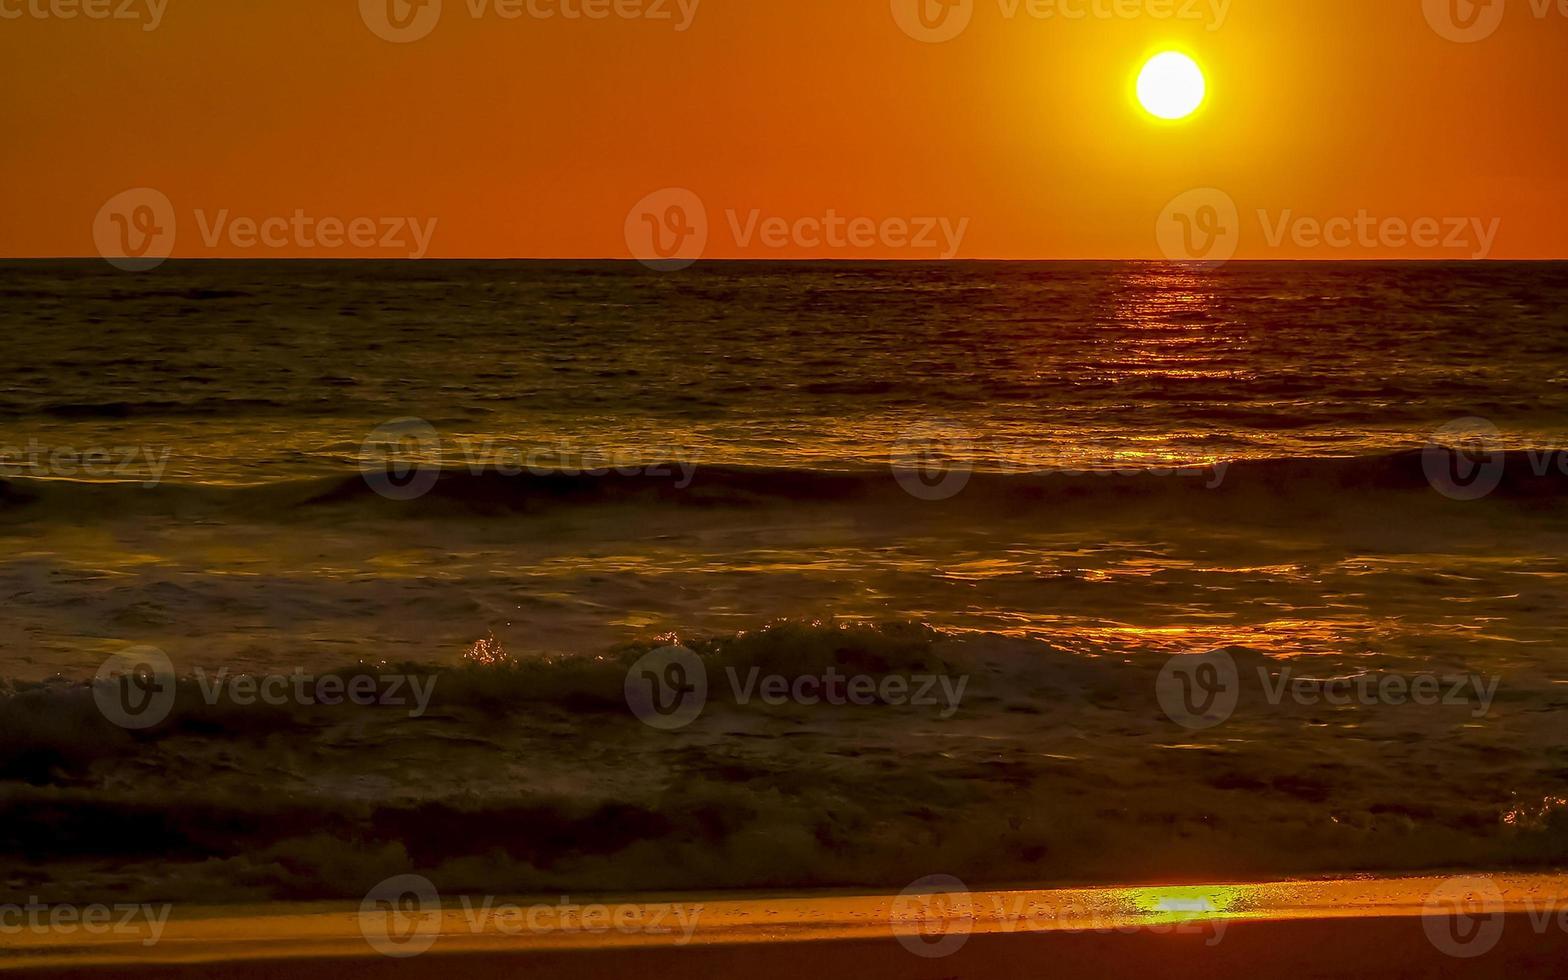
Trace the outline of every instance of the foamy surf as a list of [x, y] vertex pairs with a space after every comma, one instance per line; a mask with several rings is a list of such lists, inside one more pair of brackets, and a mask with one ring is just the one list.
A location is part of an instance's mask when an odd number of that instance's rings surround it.
[[[1223, 651], [1243, 691], [1217, 727], [1181, 714], [1172, 703], [1165, 659], [1086, 658], [1023, 639], [945, 635], [920, 626], [857, 627], [784, 624], [730, 638], [686, 638], [687, 660], [650, 662], [674, 637], [584, 657], [514, 660], [480, 644], [466, 666], [364, 665], [319, 674], [263, 676], [203, 671], [181, 677], [151, 727], [128, 727], [93, 686], [60, 682], [16, 686], [0, 705], [0, 800], [6, 851], [30, 856], [4, 872], [50, 902], [109, 896], [203, 902], [356, 897], [387, 877], [415, 872], [450, 894], [900, 886], [938, 867], [962, 868], [970, 884], [1188, 877], [1219, 872], [1240, 878], [1454, 866], [1551, 866], [1568, 860], [1552, 781], [1520, 747], [1552, 745], [1559, 689], [1549, 675], [1516, 673], [1500, 691], [1477, 672], [1427, 665], [1436, 697], [1416, 699], [1417, 680], [1384, 665], [1412, 696], [1390, 704], [1365, 663], [1289, 662], [1239, 648]], [[662, 682], [677, 661], [682, 683], [703, 677], [695, 712], [661, 714], [639, 699], [642, 684]], [[46, 859], [46, 878], [28, 869]]]

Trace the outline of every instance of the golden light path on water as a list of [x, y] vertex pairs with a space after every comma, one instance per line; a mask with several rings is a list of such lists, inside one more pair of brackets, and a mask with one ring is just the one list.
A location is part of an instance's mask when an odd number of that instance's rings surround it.
[[[974, 892], [922, 889], [920, 881], [899, 895], [850, 895], [594, 898], [524, 897], [476, 901], [447, 896], [438, 907], [408, 906], [395, 910], [324, 904], [176, 908], [154, 944], [138, 942], [122, 934], [94, 937], [43, 929], [4, 938], [3, 949], [37, 968], [200, 963], [379, 956], [366, 939], [429, 937], [428, 955], [751, 945], [771, 946], [822, 941], [927, 941], [943, 937], [1042, 933], [1167, 934], [1179, 926], [1224, 935], [1220, 924], [1341, 919], [1386, 920], [1389, 928], [1422, 932], [1421, 916], [1527, 914], [1568, 905], [1568, 876], [1539, 874], [1401, 878]], [[606, 910], [602, 921], [670, 922], [669, 930], [605, 928], [584, 912], [591, 908]]]

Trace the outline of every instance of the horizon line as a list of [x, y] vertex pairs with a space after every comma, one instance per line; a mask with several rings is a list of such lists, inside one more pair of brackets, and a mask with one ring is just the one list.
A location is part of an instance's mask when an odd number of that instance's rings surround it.
[[[1568, 263], [1567, 255], [1558, 257], [1414, 258], [1410, 257], [1284, 258], [1234, 258], [1221, 262], [1140, 257], [1019, 258], [1015, 257], [911, 258], [819, 257], [760, 258], [752, 257], [701, 258], [684, 265], [682, 269], [702, 265], [741, 264], [842, 264], [955, 265], [969, 263], [1049, 263], [1066, 264], [1129, 263], [1216, 268], [1242, 264], [1391, 264], [1470, 265], [1516, 263]], [[651, 271], [668, 272], [682, 270], [657, 268], [660, 263], [675, 260], [648, 260], [626, 257], [547, 256], [459, 256], [447, 257], [361, 256], [172, 256], [157, 260], [158, 264], [174, 263], [317, 262], [370, 262], [415, 264], [461, 262], [608, 263], [645, 266]], [[34, 255], [26, 256], [0, 256], [0, 262], [111, 262], [102, 255]], [[145, 261], [130, 257], [115, 257], [120, 261]]]

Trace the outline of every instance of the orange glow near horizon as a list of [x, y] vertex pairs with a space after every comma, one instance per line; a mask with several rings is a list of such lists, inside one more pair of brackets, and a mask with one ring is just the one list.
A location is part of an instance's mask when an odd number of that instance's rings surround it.
[[[271, 0], [267, 5], [135, 1], [162, 9], [158, 25], [26, 15], [0, 20], [0, 73], [11, 95], [0, 107], [0, 172], [5, 200], [0, 257], [95, 255], [94, 217], [114, 194], [144, 186], [165, 193], [180, 218], [176, 255], [206, 257], [394, 257], [364, 235], [325, 251], [315, 237], [280, 231], [274, 245], [234, 231], [233, 221], [411, 218], [435, 222], [424, 256], [628, 258], [629, 210], [662, 189], [689, 191], [706, 209], [705, 258], [1165, 258], [1155, 227], [1167, 205], [1192, 189], [1217, 188], [1234, 202], [1241, 226], [1237, 258], [1469, 258], [1482, 251], [1417, 244], [1399, 229], [1424, 219], [1493, 229], [1486, 258], [1568, 258], [1568, 106], [1560, 96], [1568, 17], [1513, 3], [1492, 35], [1470, 42], [1442, 36], [1419, 0], [1203, 0], [1131, 5], [1200, 13], [1203, 17], [1113, 16], [1109, 0], [972, 0], [966, 22], [894, 17], [904, 0], [801, 0], [790, 5], [717, 0], [626, 0], [671, 18], [567, 16], [613, 0], [448, 0], [429, 35], [395, 44], [367, 26], [378, 1]], [[1128, 79], [1157, 51], [1191, 51], [1210, 81], [1207, 102], [1180, 125], [1162, 125], [1128, 103]], [[1322, 240], [1295, 222], [1358, 221], [1395, 231]], [[660, 204], [670, 234], [688, 232], [689, 211]], [[52, 0], [0, 0], [10, 12]], [[385, 0], [413, 22], [423, 9]]]

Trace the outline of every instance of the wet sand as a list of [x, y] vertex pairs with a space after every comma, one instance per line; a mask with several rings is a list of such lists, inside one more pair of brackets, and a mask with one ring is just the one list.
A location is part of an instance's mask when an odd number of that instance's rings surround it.
[[[400, 923], [402, 937], [422, 932], [432, 941], [425, 952], [396, 959], [376, 951], [366, 937], [387, 925], [356, 910], [318, 905], [176, 910], [155, 941], [124, 934], [98, 938], [60, 931], [0, 935], [0, 970], [14, 977], [306, 978], [545, 977], [864, 977], [936, 978], [1026, 975], [1176, 977], [1488, 977], [1549, 975], [1568, 958], [1568, 875], [1498, 876], [1455, 883], [1437, 878], [1172, 887], [791, 898], [753, 897], [607, 903], [609, 910], [634, 909], [636, 922], [669, 922], [668, 930], [584, 929], [575, 915], [562, 916], [559, 898], [539, 902], [537, 915], [478, 914], [480, 906], [448, 901], [442, 911]], [[1432, 913], [1453, 907], [1446, 899], [1468, 900], [1469, 921]]]

